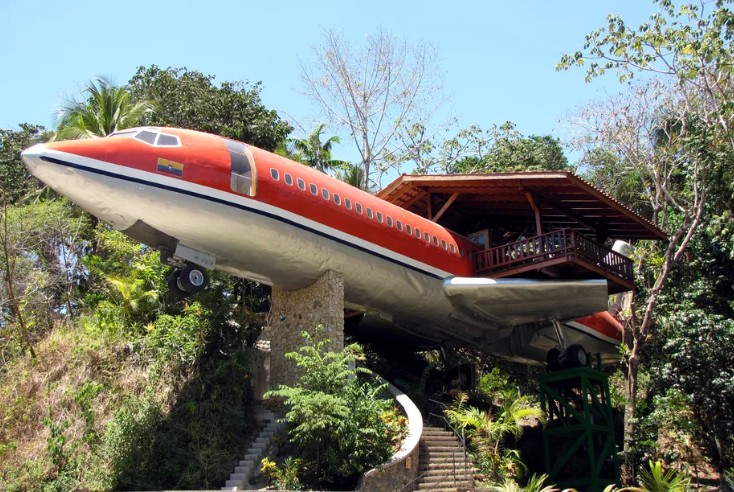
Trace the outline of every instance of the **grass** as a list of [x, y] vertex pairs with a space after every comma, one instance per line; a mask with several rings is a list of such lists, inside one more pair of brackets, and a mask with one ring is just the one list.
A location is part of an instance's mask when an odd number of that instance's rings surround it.
[[162, 356], [147, 348], [145, 334], [117, 334], [85, 328], [85, 319], [74, 324], [58, 326], [36, 345], [37, 358], [18, 357], [0, 371], [0, 490], [94, 490], [164, 488], [215, 488], [224, 483], [250, 430], [248, 414], [251, 400], [246, 382], [249, 377], [250, 355], [242, 333], [197, 333], [196, 357], [183, 364], [169, 353]]

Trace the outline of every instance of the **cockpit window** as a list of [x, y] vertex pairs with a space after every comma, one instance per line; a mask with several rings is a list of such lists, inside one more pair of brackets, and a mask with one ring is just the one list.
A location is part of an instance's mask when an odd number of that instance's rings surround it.
[[158, 134], [151, 131], [144, 130], [137, 134], [135, 137], [137, 139], [152, 145], [154, 144]]
[[124, 130], [120, 131], [114, 132], [107, 136], [112, 137], [131, 137], [135, 135], [140, 130]]
[[181, 146], [180, 140], [179, 136], [163, 133], [157, 128], [148, 127], [143, 129], [138, 128], [136, 129], [120, 130], [109, 135], [109, 137], [117, 138], [122, 137], [131, 137], [150, 145], [158, 147], [177, 147]]
[[238, 193], [254, 196], [256, 192], [257, 174], [253, 155], [249, 148], [244, 144], [228, 139], [224, 139], [226, 145], [230, 155], [231, 169], [231, 174], [230, 185], [232, 190]]
[[178, 146], [179, 142], [178, 137], [171, 135], [161, 133], [156, 143], [157, 146]]

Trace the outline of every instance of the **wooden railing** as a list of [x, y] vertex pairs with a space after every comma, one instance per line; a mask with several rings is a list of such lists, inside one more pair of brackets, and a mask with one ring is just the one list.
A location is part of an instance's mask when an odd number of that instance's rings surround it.
[[566, 261], [580, 260], [590, 264], [600, 270], [603, 275], [619, 277], [629, 282], [633, 281], [632, 266], [632, 261], [624, 256], [609, 249], [600, 243], [586, 237], [572, 229], [568, 228], [554, 231], [538, 236], [525, 239], [474, 253], [475, 268], [478, 275], [484, 275], [503, 272], [524, 267], [528, 265], [535, 265], [539, 268], [544, 267], [543, 263], [553, 262], [554, 264]]

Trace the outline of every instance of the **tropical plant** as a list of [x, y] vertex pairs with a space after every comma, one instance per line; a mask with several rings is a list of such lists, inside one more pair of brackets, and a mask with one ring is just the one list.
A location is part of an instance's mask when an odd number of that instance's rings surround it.
[[298, 459], [289, 457], [284, 460], [282, 469], [274, 461], [264, 458], [261, 461], [261, 473], [279, 490], [302, 490], [303, 486], [298, 478], [297, 473], [301, 464]]
[[321, 140], [326, 124], [321, 123], [305, 138], [293, 138], [288, 140], [292, 144], [294, 157], [300, 162], [310, 167], [325, 172], [345, 165], [343, 161], [332, 159], [332, 150], [334, 144], [338, 144], [340, 140], [338, 136], [331, 136], [322, 143]]
[[637, 487], [628, 487], [618, 488], [616, 484], [611, 484], [606, 487], [605, 488], [603, 492], [646, 492], [642, 489]]
[[685, 474], [677, 472], [671, 468], [667, 471], [663, 471], [663, 464], [659, 461], [653, 462], [651, 459], [648, 464], [649, 468], [640, 470], [639, 475], [640, 484], [645, 492], [688, 492], [690, 484], [690, 477]]
[[363, 167], [358, 164], [354, 164], [346, 162], [342, 166], [337, 172], [337, 178], [346, 183], [357, 188], [367, 191], [367, 188], [365, 184], [364, 171]]
[[[370, 370], [353, 367], [362, 349], [357, 345], [351, 345], [336, 353], [326, 350], [329, 341], [302, 332], [306, 344], [297, 351], [285, 355], [304, 371], [297, 383], [292, 386], [283, 385], [265, 395], [283, 398], [288, 409], [285, 419], [288, 424], [290, 441], [297, 446], [297, 456], [303, 464], [300, 474], [305, 481], [324, 486], [343, 486], [358, 474], [385, 462], [392, 454], [392, 443], [395, 430], [384, 417], [392, 405], [390, 401], [378, 397], [386, 387], [369, 381], [360, 381], [359, 375], [369, 375]], [[316, 336], [323, 330], [319, 326]]]
[[522, 424], [528, 419], [544, 420], [544, 413], [530, 398], [511, 388], [506, 388], [489, 398], [497, 403], [489, 410], [482, 410], [474, 406], [468, 405], [468, 394], [459, 393], [452, 406], [445, 410], [445, 415], [454, 428], [467, 434], [470, 445], [475, 455], [475, 461], [486, 478], [494, 483], [521, 476], [526, 469], [519, 452], [511, 447], [521, 436], [523, 432]]
[[551, 492], [555, 490], [555, 485], [544, 485], [546, 480], [548, 479], [548, 475], [546, 474], [539, 475], [533, 474], [528, 480], [527, 484], [523, 487], [513, 480], [509, 479], [505, 480], [501, 485], [493, 485], [488, 487], [487, 490], [494, 492]]
[[87, 84], [83, 91], [87, 96], [87, 101], [77, 101], [73, 100], [60, 108], [57, 113], [58, 127], [52, 140], [63, 140], [102, 137], [122, 129], [136, 126], [146, 114], [151, 113], [155, 107], [154, 103], [146, 100], [134, 101], [130, 93], [126, 88], [115, 86], [109, 81], [103, 77], [99, 77]]

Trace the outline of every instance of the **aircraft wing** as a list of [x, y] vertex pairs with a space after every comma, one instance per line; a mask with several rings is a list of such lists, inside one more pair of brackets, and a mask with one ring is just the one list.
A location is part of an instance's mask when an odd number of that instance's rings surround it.
[[494, 279], [473, 277], [451, 277], [443, 281], [443, 292], [456, 310], [475, 319], [480, 319], [497, 326], [513, 326], [556, 319], [562, 321], [574, 319], [607, 310], [608, 304], [607, 281], [603, 279], [579, 280]]

